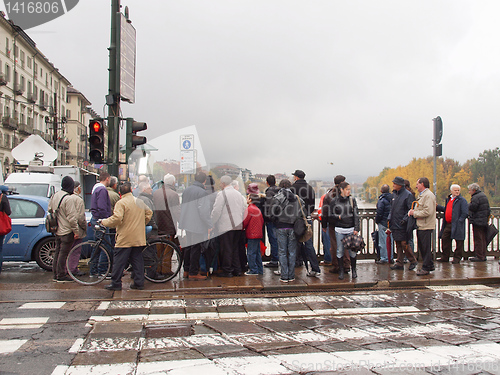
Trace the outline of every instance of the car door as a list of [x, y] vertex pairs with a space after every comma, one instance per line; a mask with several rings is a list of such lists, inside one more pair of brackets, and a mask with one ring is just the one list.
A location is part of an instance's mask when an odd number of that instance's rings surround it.
[[12, 212], [10, 216], [12, 220], [12, 231], [6, 235], [5, 234], [3, 249], [4, 260], [9, 261], [26, 261], [31, 260], [31, 251], [34, 244], [38, 239], [44, 229], [44, 220], [45, 212], [41, 205], [34, 201], [20, 198], [9, 198], [10, 207]]

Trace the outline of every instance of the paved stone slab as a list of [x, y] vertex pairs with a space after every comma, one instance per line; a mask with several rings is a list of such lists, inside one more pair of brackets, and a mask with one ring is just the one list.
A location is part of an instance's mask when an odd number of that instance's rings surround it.
[[271, 333], [266, 334], [251, 334], [240, 336], [233, 336], [232, 339], [238, 342], [242, 345], [256, 352], [263, 352], [277, 349], [298, 346], [302, 344], [277, 334]]
[[111, 351], [89, 352], [81, 352], [76, 355], [72, 362], [72, 366], [89, 365], [112, 364], [131, 363], [135, 363], [137, 360], [138, 354], [136, 351], [128, 350], [122, 350], [120, 351]]
[[185, 360], [198, 359], [202, 359], [206, 357], [203, 354], [193, 349], [185, 347], [181, 349], [144, 349], [140, 351], [139, 362], [143, 363], [147, 362], [170, 361]]
[[268, 333], [268, 330], [252, 322], [242, 321], [219, 321], [209, 320], [204, 322], [204, 324], [218, 332], [231, 336], [234, 335], [250, 334], [263, 333]]

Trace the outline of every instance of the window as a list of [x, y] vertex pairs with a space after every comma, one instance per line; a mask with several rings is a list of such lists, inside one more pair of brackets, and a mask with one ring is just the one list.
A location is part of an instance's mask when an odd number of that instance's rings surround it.
[[24, 51], [21, 50], [20, 57], [21, 67], [24, 68], [25, 62], [25, 55]]
[[31, 57], [27, 57], [27, 68], [31, 69], [32, 67], [32, 59]]
[[10, 82], [10, 67], [7, 63], [5, 66], [5, 80], [8, 82]]
[[11, 52], [9, 47], [10, 45], [10, 41], [8, 37], [6, 39], [6, 50], [5, 52], [8, 57], [10, 57], [10, 52]]
[[71, 111], [69, 110], [66, 111], [66, 116], [69, 121], [71, 118]]
[[[11, 219], [22, 218], [43, 218], [45, 215], [44, 209], [40, 205], [35, 202], [19, 199], [9, 199], [9, 203], [11, 208], [12, 214], [10, 215]], [[21, 195], [22, 194], [36, 195], [40, 195], [40, 192], [36, 193], [36, 189], [47, 192], [48, 185], [40, 184], [16, 184], [17, 190], [18, 192], [22, 191]]]
[[21, 80], [20, 84], [21, 86], [21, 90], [25, 91], [25, 77], [21, 75]]

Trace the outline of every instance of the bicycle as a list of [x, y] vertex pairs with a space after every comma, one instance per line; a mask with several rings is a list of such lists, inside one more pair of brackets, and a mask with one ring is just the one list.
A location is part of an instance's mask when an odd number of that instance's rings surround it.
[[[110, 273], [112, 264], [110, 252], [113, 247], [103, 237], [115, 235], [112, 233], [106, 233], [106, 227], [96, 223], [95, 228], [95, 236], [96, 240], [91, 240], [80, 243], [75, 246], [70, 250], [66, 264], [70, 277], [82, 285], [94, 285], [99, 283], [105, 279]], [[182, 253], [180, 248], [173, 242], [163, 237], [157, 237], [148, 242], [142, 252], [144, 258], [145, 272], [145, 278], [151, 282], [160, 283], [166, 282], [174, 278], [180, 271], [182, 264]], [[69, 261], [73, 257], [79, 257], [78, 266], [76, 270], [72, 270], [69, 266]], [[101, 251], [104, 255], [105, 261], [100, 263], [99, 261]], [[101, 264], [101, 271], [97, 272]], [[102, 271], [103, 266], [106, 269]]]

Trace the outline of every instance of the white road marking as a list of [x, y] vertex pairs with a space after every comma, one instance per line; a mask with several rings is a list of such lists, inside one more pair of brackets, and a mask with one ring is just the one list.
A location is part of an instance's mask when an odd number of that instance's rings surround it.
[[4, 318], [0, 320], [0, 329], [32, 329], [39, 328], [45, 324], [49, 319], [49, 317], [27, 317], [25, 318]]
[[67, 302], [34, 302], [30, 303], [26, 303], [20, 306], [19, 309], [58, 309], [63, 307], [66, 303]]
[[12, 340], [0, 340], [0, 354], [11, 353], [15, 352], [17, 350], [29, 340], [14, 339]]

